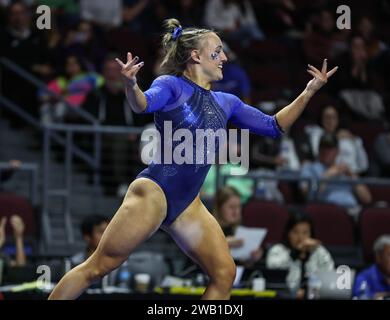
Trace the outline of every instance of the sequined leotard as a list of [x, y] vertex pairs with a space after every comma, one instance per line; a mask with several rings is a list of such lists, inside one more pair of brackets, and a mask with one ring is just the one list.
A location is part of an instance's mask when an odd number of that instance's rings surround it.
[[[267, 115], [256, 109], [243, 103], [240, 99], [233, 95], [204, 89], [185, 77], [179, 77], [165, 75], [157, 78], [148, 90], [144, 92], [147, 102], [146, 113], [154, 113], [154, 119], [155, 125], [161, 136], [161, 141], [164, 141], [164, 121], [170, 121], [172, 125], [172, 131], [179, 129], [189, 129], [194, 136], [196, 129], [211, 129], [215, 131], [219, 129], [225, 129], [228, 120], [241, 129], [249, 129], [252, 133], [278, 138], [282, 132], [276, 121], [275, 117]], [[152, 162], [136, 178], [142, 177], [150, 179], [159, 185], [164, 192], [167, 202], [167, 215], [162, 225], [169, 225], [188, 207], [198, 194], [211, 165], [207, 164], [200, 165], [195, 163], [191, 164], [186, 163], [182, 164], [173, 163], [168, 164]], [[192, 147], [196, 154], [195, 143]], [[175, 143], [173, 142], [172, 151], [175, 147]], [[162, 155], [165, 150], [161, 150]]]

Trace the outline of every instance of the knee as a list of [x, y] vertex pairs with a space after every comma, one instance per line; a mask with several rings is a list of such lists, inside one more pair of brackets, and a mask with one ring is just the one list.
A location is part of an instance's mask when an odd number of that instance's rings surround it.
[[210, 277], [211, 282], [213, 282], [219, 286], [224, 288], [229, 289], [231, 288], [235, 279], [236, 273], [236, 266], [233, 260], [231, 262], [223, 264], [223, 266], [217, 269]]
[[86, 277], [89, 282], [93, 282], [100, 279], [112, 271], [117, 268], [123, 263], [124, 259], [112, 258], [105, 257], [104, 259], [97, 259], [94, 261], [88, 261], [88, 260], [82, 265], [79, 266], [84, 269]]

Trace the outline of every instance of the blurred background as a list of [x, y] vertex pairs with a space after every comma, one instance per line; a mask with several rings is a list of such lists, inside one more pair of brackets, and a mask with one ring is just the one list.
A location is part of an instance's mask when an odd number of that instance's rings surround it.
[[[254, 278], [266, 279], [260, 291], [271, 290], [273, 297], [302, 298], [386, 298], [390, 290], [390, 94], [390, 2], [385, 0], [360, 1], [312, 0], [200, 0], [28, 0], [22, 1], [0, 0], [0, 283], [4, 297], [14, 298], [4, 286], [34, 281], [37, 277], [36, 268], [40, 265], [50, 265], [51, 282], [56, 282], [67, 269], [84, 261], [95, 249], [102, 233], [121, 202], [129, 184], [145, 166], [140, 159], [140, 133], [153, 125], [153, 116], [134, 114], [126, 102], [119, 68], [114, 58], [124, 59], [129, 51], [146, 63], [138, 77], [140, 87], [146, 90], [160, 73], [162, 21], [175, 16], [184, 27], [194, 26], [215, 29], [223, 40], [229, 61], [224, 67], [224, 79], [213, 86], [213, 90], [232, 93], [266, 113], [273, 114], [293, 100], [305, 87], [310, 78], [306, 71], [307, 63], [319, 67], [326, 57], [330, 68], [339, 65], [338, 73], [312, 99], [301, 117], [283, 137], [277, 140], [251, 135], [249, 173], [243, 176], [229, 176], [231, 164], [212, 167], [201, 193], [203, 201], [220, 223], [232, 248], [241, 247], [244, 241], [234, 234], [239, 226], [267, 229], [266, 240], [246, 259], [237, 261], [244, 272], [236, 287], [252, 287]], [[126, 293], [152, 293], [156, 287], [203, 286], [206, 278], [181, 252], [165, 232], [159, 231], [138, 249], [125, 264], [91, 289], [120, 288]], [[331, 289], [336, 268], [341, 265], [349, 266], [353, 275], [350, 289], [342, 293]], [[51, 10], [51, 29], [38, 30], [36, 7], [47, 4]], [[340, 15], [336, 13], [338, 5], [348, 5], [351, 12], [351, 29], [338, 29], [336, 22]], [[321, 293], [316, 292], [319, 280], [322, 284]], [[138, 285], [147, 282], [146, 289]]]

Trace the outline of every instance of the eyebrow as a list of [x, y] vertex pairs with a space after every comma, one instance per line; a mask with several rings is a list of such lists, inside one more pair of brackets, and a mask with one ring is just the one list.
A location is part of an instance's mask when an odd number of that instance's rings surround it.
[[216, 51], [218, 49], [222, 49], [222, 45], [220, 45], [216, 47]]

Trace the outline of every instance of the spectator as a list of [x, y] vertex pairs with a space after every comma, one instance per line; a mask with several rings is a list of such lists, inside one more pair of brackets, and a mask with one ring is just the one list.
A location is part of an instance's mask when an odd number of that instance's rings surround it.
[[83, 57], [83, 60], [86, 66], [87, 70], [92, 71], [100, 71], [101, 67], [105, 54], [105, 50], [103, 45], [100, 41], [95, 30], [94, 31], [92, 23], [85, 21], [81, 21], [78, 25], [76, 30], [70, 30], [65, 38], [63, 50], [66, 56], [71, 55]]
[[358, 22], [357, 27], [358, 33], [363, 39], [366, 45], [367, 54], [370, 59], [374, 59], [379, 57], [379, 55], [387, 49], [385, 43], [381, 41], [376, 33], [375, 27], [372, 20], [367, 16], [363, 16]]
[[389, 130], [380, 134], [376, 138], [374, 144], [374, 156], [373, 154], [374, 159], [373, 170], [375, 175], [382, 177], [390, 177], [390, 132]]
[[[150, 117], [136, 114], [133, 112], [128, 104], [124, 91], [122, 77], [119, 66], [114, 58], [108, 57], [103, 64], [103, 69], [104, 85], [89, 93], [82, 107], [94, 116], [101, 125], [143, 127], [148, 121], [151, 122]], [[141, 166], [138, 152], [139, 136], [135, 134], [122, 135], [103, 135], [102, 139], [103, 146], [107, 152], [107, 161], [110, 174], [102, 174], [102, 182], [106, 189], [106, 194], [112, 191], [111, 187], [114, 186], [114, 193], [118, 193], [123, 183], [127, 191], [128, 181], [135, 177]], [[91, 145], [90, 140], [88, 140], [89, 147]], [[87, 139], [91, 138], [89, 135]]]
[[70, 260], [73, 266], [78, 265], [82, 263], [89, 258], [96, 249], [104, 232], [107, 227], [109, 222], [109, 218], [99, 215], [88, 215], [83, 221], [81, 225], [81, 232], [86, 246], [84, 250], [72, 256]]
[[338, 75], [334, 84], [339, 92], [340, 96], [352, 112], [352, 115], [359, 119], [374, 119], [381, 120], [383, 114], [385, 109], [383, 99], [379, 93], [384, 92], [383, 85], [383, 80], [375, 69], [371, 59], [370, 59], [364, 39], [360, 36], [356, 35], [350, 38], [350, 50], [341, 58], [340, 65], [344, 72]]
[[[241, 223], [242, 218], [241, 211], [240, 195], [236, 189], [230, 186], [226, 186], [219, 190], [216, 195], [213, 213], [215, 217], [220, 225], [226, 237], [226, 239], [230, 248], [238, 248], [244, 245], [243, 239], [237, 238], [235, 234], [236, 229]], [[262, 255], [261, 247], [251, 253], [251, 258], [246, 261], [239, 261], [239, 263], [248, 266], [252, 265], [259, 261]]]
[[321, 138], [319, 146], [319, 153], [318, 160], [312, 163], [307, 163], [303, 165], [301, 172], [301, 177], [311, 179], [312, 185], [312, 191], [305, 182], [301, 186], [302, 190], [306, 196], [311, 199], [317, 197], [318, 200], [346, 207], [356, 211], [360, 201], [363, 204], [369, 204], [371, 201], [371, 195], [367, 186], [360, 184], [353, 185], [346, 183], [329, 182], [317, 184], [317, 179], [357, 179], [357, 175], [351, 171], [347, 164], [336, 162], [339, 151], [337, 138], [333, 135], [326, 134]]
[[143, 19], [150, 1], [151, 0], [124, 0], [123, 5], [123, 13], [122, 17], [124, 26], [128, 26], [131, 30], [136, 31], [140, 31], [143, 27]]
[[206, 25], [211, 28], [215, 28], [219, 31], [223, 32], [226, 39], [239, 40], [244, 45], [248, 45], [252, 39], [260, 40], [264, 39], [264, 34], [260, 29], [252, 6], [250, 2], [246, 0], [245, 1], [225, 0], [208, 0], [206, 3], [204, 20]]
[[42, 102], [41, 109], [41, 121], [44, 123], [50, 123], [56, 121], [62, 121], [67, 111], [68, 106], [75, 108], [79, 107], [84, 101], [89, 91], [102, 85], [104, 81], [100, 75], [86, 72], [86, 69], [83, 62], [80, 57], [69, 55], [66, 59], [65, 70], [65, 74], [55, 79], [48, 84], [48, 89], [54, 93], [61, 96], [64, 100], [64, 101], [53, 96], [46, 92], [40, 92], [40, 98]]
[[199, 1], [189, 0], [178, 0], [177, 8], [177, 12], [178, 20], [181, 21], [183, 27], [191, 27], [196, 26], [201, 24], [201, 20], [203, 11], [203, 5], [200, 4]]
[[334, 56], [336, 52], [336, 46], [337, 32], [335, 31], [336, 23], [333, 15], [330, 11], [326, 9], [322, 9], [317, 13], [312, 16], [312, 22], [307, 29], [303, 42], [303, 46], [304, 52], [308, 61], [312, 64], [318, 64], [324, 56], [330, 58]]
[[113, 0], [109, 1], [103, 0], [80, 0], [80, 15], [83, 20], [90, 21], [104, 28], [105, 29], [109, 29], [120, 26], [122, 22], [122, 0]]
[[[16, 249], [15, 260], [11, 260], [5, 255], [3, 255], [3, 259], [5, 260], [8, 265], [14, 266], [21, 267], [26, 265], [26, 258], [24, 248], [24, 241], [23, 237], [25, 226], [23, 221], [20, 216], [16, 215], [12, 215], [10, 219], [11, 226], [12, 226], [15, 243]], [[6, 239], [5, 226], [6, 228], [7, 218], [3, 216], [0, 220], [0, 260], [1, 258], [1, 250], [5, 243]]]
[[[32, 14], [31, 10], [21, 1], [15, 1], [10, 4], [7, 11], [7, 26], [0, 31], [0, 55], [7, 58], [24, 69], [35, 74], [37, 76], [44, 79], [52, 75], [52, 69], [48, 62], [47, 47], [42, 33], [37, 32], [33, 29], [31, 20]], [[8, 80], [2, 82], [2, 87], [4, 95], [19, 105], [32, 115], [37, 115], [37, 106], [35, 88], [26, 81], [21, 80], [19, 76], [8, 70], [8, 68], [3, 68], [2, 78]], [[15, 120], [15, 124], [19, 120]]]
[[[71, 266], [72, 268], [82, 263], [88, 259], [93, 253], [97, 248], [101, 238], [104, 232], [107, 227], [109, 222], [109, 218], [99, 215], [88, 215], [82, 222], [81, 227], [81, 231], [85, 245], [86, 245], [85, 250], [75, 254], [70, 258]], [[113, 272], [109, 277], [110, 283], [113, 283], [116, 275]], [[102, 281], [98, 282], [100, 283], [96, 283], [91, 286], [93, 288], [98, 288], [102, 286]]]
[[352, 172], [359, 174], [365, 172], [368, 168], [368, 157], [363, 145], [362, 138], [355, 136], [348, 130], [340, 127], [338, 110], [333, 105], [328, 105], [322, 110], [321, 117], [321, 121], [320, 125], [309, 125], [305, 127], [305, 132], [309, 137], [313, 154], [316, 157], [318, 157], [319, 149], [319, 144], [321, 137], [325, 134], [332, 134], [336, 135], [338, 140], [339, 154], [336, 162], [342, 162], [348, 165]]
[[390, 297], [390, 235], [383, 235], [378, 238], [374, 244], [375, 260], [377, 261], [372, 266], [360, 272], [356, 277], [353, 288], [353, 297], [359, 299], [382, 299]]
[[283, 241], [271, 247], [266, 256], [266, 267], [270, 269], [281, 269], [288, 270], [288, 274], [286, 279], [287, 285], [295, 297], [301, 299], [305, 297], [307, 292], [307, 282], [309, 277], [313, 274], [319, 271], [325, 271], [334, 269], [334, 262], [330, 254], [325, 247], [322, 246], [320, 241], [315, 237], [312, 221], [308, 215], [302, 212], [292, 212], [284, 230]]

